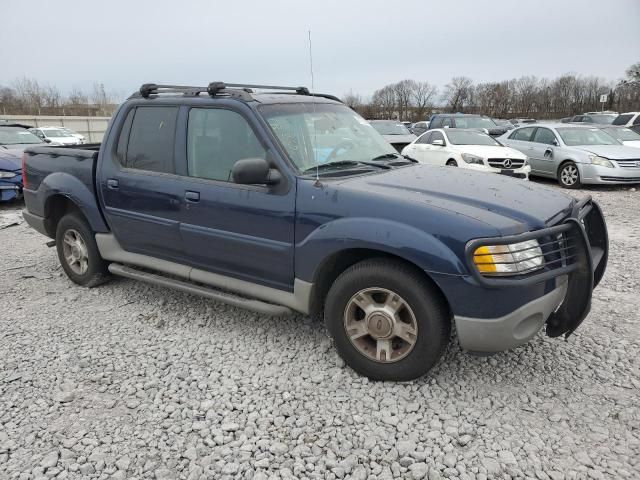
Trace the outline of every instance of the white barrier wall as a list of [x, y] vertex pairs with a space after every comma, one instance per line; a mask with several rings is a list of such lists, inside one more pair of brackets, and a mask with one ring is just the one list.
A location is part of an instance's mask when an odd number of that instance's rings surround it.
[[34, 116], [12, 115], [1, 115], [0, 119], [15, 123], [25, 124], [33, 127], [52, 126], [63, 126], [75, 131], [85, 136], [87, 143], [93, 143], [101, 142], [109, 121], [111, 117], [93, 117], [71, 116]]

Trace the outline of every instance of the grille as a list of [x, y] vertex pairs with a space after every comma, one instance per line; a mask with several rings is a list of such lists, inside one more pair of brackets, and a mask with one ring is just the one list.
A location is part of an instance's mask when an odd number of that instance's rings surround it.
[[616, 160], [615, 161], [620, 167], [627, 168], [640, 168], [640, 158], [636, 159], [632, 159]]
[[605, 181], [626, 182], [631, 183], [640, 182], [640, 177], [623, 177], [605, 176], [601, 176], [600, 179]]
[[[515, 169], [520, 168], [524, 165], [524, 160], [520, 159], [493, 158], [488, 158], [488, 162], [491, 167], [498, 168], [504, 168]], [[511, 166], [508, 167], [504, 164], [507, 159], [511, 162]]]

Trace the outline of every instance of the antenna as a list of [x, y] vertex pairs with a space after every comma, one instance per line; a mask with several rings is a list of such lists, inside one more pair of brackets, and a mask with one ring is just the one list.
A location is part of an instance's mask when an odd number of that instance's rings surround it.
[[313, 66], [312, 49], [311, 30], [308, 30], [309, 56], [310, 65], [311, 87], [312, 105], [314, 117], [313, 127], [314, 131], [314, 143], [312, 147], [314, 159], [314, 161], [316, 164], [316, 177], [315, 186], [320, 186], [319, 177], [319, 166], [316, 149], [317, 145], [317, 139], [315, 123], [315, 116], [316, 112], [315, 103], [315, 92], [314, 81]]

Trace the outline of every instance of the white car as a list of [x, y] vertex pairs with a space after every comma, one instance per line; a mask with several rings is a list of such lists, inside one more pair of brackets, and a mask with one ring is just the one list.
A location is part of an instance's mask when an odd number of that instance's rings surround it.
[[637, 128], [640, 128], [640, 112], [624, 112], [626, 113], [619, 114], [613, 121], [611, 125], [616, 126], [623, 126], [637, 130]]
[[47, 126], [43, 127], [31, 128], [30, 131], [44, 141], [52, 145], [77, 145], [82, 143], [80, 139], [73, 135], [70, 130], [59, 127], [50, 127]]
[[476, 131], [460, 129], [434, 129], [426, 132], [413, 142], [403, 149], [402, 154], [413, 158], [422, 163], [443, 166], [452, 166], [470, 169], [484, 172], [499, 173], [523, 179], [528, 179], [531, 169], [529, 165], [527, 156], [519, 151], [505, 146], [487, 134]]
[[82, 145], [83, 144], [87, 142], [85, 136], [68, 128], [64, 127], [59, 127], [60, 129], [61, 130], [70, 135], [78, 139]]
[[604, 127], [601, 129], [624, 145], [633, 147], [640, 148], [640, 135], [629, 128], [625, 127], [617, 127]]

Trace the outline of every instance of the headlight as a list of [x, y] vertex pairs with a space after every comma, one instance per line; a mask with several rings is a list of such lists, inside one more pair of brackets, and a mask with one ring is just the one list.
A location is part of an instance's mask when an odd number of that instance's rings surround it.
[[4, 179], [13, 178], [17, 176], [17, 174], [13, 172], [5, 171], [0, 171], [0, 179]]
[[515, 275], [532, 272], [541, 268], [544, 266], [544, 258], [538, 242], [536, 239], [508, 245], [491, 245], [478, 247], [474, 252], [473, 257], [473, 261], [476, 267], [481, 274], [487, 276], [496, 276]]
[[477, 164], [484, 165], [484, 163], [483, 158], [478, 156], [466, 153], [462, 153], [462, 157], [465, 162], [469, 164]]
[[590, 155], [589, 158], [591, 164], [609, 168], [613, 168], [614, 166], [611, 161], [603, 157], [602, 157], [595, 155]]

